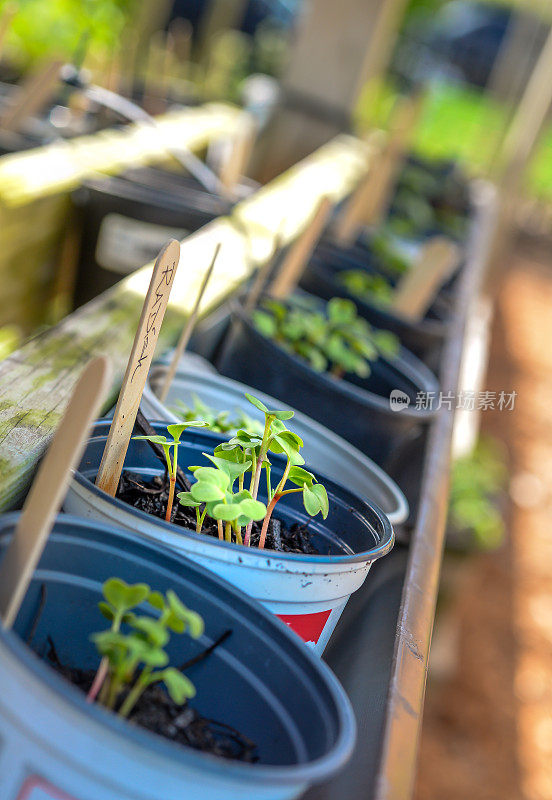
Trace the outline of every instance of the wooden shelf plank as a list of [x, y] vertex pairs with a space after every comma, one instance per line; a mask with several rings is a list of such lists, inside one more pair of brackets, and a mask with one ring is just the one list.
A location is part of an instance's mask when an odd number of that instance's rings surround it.
[[0, 157], [0, 203], [9, 206], [19, 206], [40, 198], [75, 189], [88, 177], [98, 173], [111, 174], [121, 172], [126, 168], [167, 161], [167, 148], [186, 147], [194, 151], [200, 150], [216, 137], [235, 135], [239, 129], [242, 113], [239, 108], [224, 104], [211, 103], [206, 105], [170, 112], [157, 118], [155, 127], [142, 122], [130, 124], [122, 128], [112, 128], [88, 135]]

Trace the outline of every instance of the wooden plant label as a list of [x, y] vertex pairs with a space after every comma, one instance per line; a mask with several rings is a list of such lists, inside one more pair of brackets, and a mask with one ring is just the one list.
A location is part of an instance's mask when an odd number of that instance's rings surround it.
[[237, 132], [232, 141], [229, 154], [221, 167], [220, 176], [221, 182], [228, 190], [232, 190], [236, 187], [246, 171], [256, 139], [256, 126], [251, 116], [248, 114], [242, 118]]
[[299, 283], [305, 267], [315, 248], [327, 224], [332, 208], [332, 203], [328, 197], [323, 197], [320, 202], [309, 224], [291, 247], [283, 261], [279, 271], [274, 280], [270, 289], [270, 295], [280, 299], [289, 295]]
[[177, 370], [180, 359], [182, 355], [185, 351], [194, 329], [197, 319], [202, 299], [213, 272], [217, 258], [222, 244], [218, 243], [216, 247], [209, 267], [204, 277], [191, 313], [187, 321], [173, 355], [171, 363], [165, 377], [164, 382], [159, 395], [161, 402], [165, 400]]
[[375, 174], [379, 170], [378, 162], [385, 144], [386, 138], [382, 131], [375, 131], [370, 136], [367, 143], [369, 148], [366, 171], [363, 177], [347, 202], [335, 225], [334, 236], [337, 243], [344, 247], [350, 247], [356, 239], [365, 221], [370, 215], [370, 209], [374, 192]]
[[171, 240], [161, 251], [156, 260], [123, 381], [96, 481], [98, 487], [112, 496], [116, 493], [130, 439], [150, 366], [168, 302], [180, 256], [180, 244], [175, 240]]
[[415, 264], [403, 277], [396, 288], [392, 304], [392, 309], [399, 314], [412, 320], [421, 320], [430, 306], [437, 292], [459, 263], [460, 253], [459, 247], [445, 237], [437, 236], [432, 238], [423, 246]]
[[91, 426], [97, 416], [110, 384], [111, 370], [106, 357], [97, 357], [87, 365], [76, 386], [62, 420], [43, 460], [28, 495], [16, 529], [0, 566], [0, 616], [5, 627], [10, 628], [13, 624], [62, 502], [71, 476], [71, 470], [78, 465]]

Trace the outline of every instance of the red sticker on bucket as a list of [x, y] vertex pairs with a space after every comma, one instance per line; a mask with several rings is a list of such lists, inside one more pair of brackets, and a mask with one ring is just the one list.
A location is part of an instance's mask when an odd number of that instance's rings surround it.
[[52, 784], [40, 777], [35, 775], [27, 778], [21, 788], [17, 796], [16, 800], [75, 800], [75, 798], [69, 795], [65, 791], [59, 789]]
[[329, 610], [307, 614], [292, 615], [294, 614], [276, 615], [307, 643], [317, 644], [332, 610]]

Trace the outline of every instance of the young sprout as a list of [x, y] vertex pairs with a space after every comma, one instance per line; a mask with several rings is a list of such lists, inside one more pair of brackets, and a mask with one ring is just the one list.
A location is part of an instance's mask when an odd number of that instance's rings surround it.
[[180, 400], [176, 400], [172, 410], [184, 421], [202, 418], [208, 425], [210, 430], [214, 432], [233, 434], [241, 428], [258, 433], [262, 433], [262, 425], [255, 419], [246, 414], [242, 409], [228, 410], [218, 412], [203, 402], [197, 394], [192, 393], [192, 406]]
[[[178, 494], [179, 503], [196, 508], [197, 522], [196, 530], [201, 533], [201, 527], [206, 514], [216, 521], [220, 540], [232, 541], [232, 531], [238, 543], [243, 545], [242, 528], [256, 520], [263, 519], [267, 511], [266, 506], [252, 497], [251, 491], [241, 488], [234, 492], [234, 483], [251, 467], [251, 460], [240, 463], [220, 456], [203, 454], [212, 461], [214, 467], [191, 467], [196, 481], [192, 486], [190, 492], [182, 492]], [[206, 503], [202, 514], [198, 511], [201, 503]]]
[[[262, 521], [259, 547], [264, 548], [270, 520], [277, 502], [288, 494], [302, 492], [304, 507], [309, 515], [314, 516], [319, 513], [326, 519], [329, 509], [328, 498], [325, 488], [317, 482], [312, 474], [302, 468], [304, 460], [300, 453], [303, 442], [298, 435], [287, 429], [285, 422], [293, 417], [294, 412], [288, 409], [269, 409], [262, 401], [247, 393], [246, 399], [265, 416], [261, 432], [239, 429], [233, 437], [217, 446], [212, 453], [202, 453], [211, 462], [211, 466], [189, 466], [195, 480], [190, 489], [177, 494], [180, 505], [195, 509], [197, 533], [201, 534], [206, 516], [216, 521], [219, 539], [250, 546], [253, 523]], [[168, 432], [174, 437], [172, 442], [161, 436], [150, 437], [165, 448], [170, 473], [176, 474], [176, 445], [181, 434], [187, 425], [201, 426], [202, 422], [192, 421], [178, 425], [169, 425]], [[272, 487], [270, 453], [284, 455], [286, 459], [284, 471], [276, 487]], [[266, 482], [267, 505], [257, 499], [263, 469]], [[175, 447], [174, 463], [170, 461], [169, 447]], [[286, 488], [289, 480], [297, 488]], [[244, 484], [249, 473], [249, 487]], [[147, 436], [134, 437], [150, 440]]]
[[270, 300], [264, 301], [262, 310], [254, 311], [253, 322], [260, 333], [275, 340], [280, 346], [306, 360], [316, 372], [328, 372], [339, 379], [346, 374], [354, 374], [365, 379], [370, 373], [370, 364], [381, 355], [392, 357], [397, 354], [399, 345], [397, 337], [390, 332], [373, 329], [368, 322], [357, 314], [357, 308], [352, 301], [342, 298], [333, 298], [326, 305], [314, 309], [299, 298], [294, 298], [286, 303]]
[[[103, 584], [104, 601], [99, 602], [100, 611], [112, 623], [109, 630], [93, 634], [91, 638], [107, 666], [106, 677], [100, 690], [99, 701], [109, 709], [117, 709], [121, 716], [128, 717], [146, 688], [156, 682], [163, 682], [174, 703], [181, 704], [196, 694], [192, 682], [178, 670], [169, 666], [169, 658], [164, 649], [169, 641], [171, 632], [180, 634], [187, 632], [193, 638], [198, 638], [203, 634], [204, 626], [202, 618], [195, 612], [187, 608], [172, 590], [168, 590], [165, 596], [144, 584], [129, 585], [119, 578], [111, 578]], [[158, 615], [137, 615], [134, 610], [146, 601]], [[128, 633], [121, 630], [122, 624], [128, 628]]]
[[[213, 462], [214, 467], [191, 467], [197, 482], [192, 487], [191, 491], [178, 494], [180, 502], [187, 506], [196, 506], [197, 524], [196, 530], [200, 533], [205, 513], [218, 521], [219, 537], [231, 542], [231, 532], [235, 532], [237, 543], [242, 543], [242, 526], [246, 526], [243, 544], [249, 547], [253, 522], [263, 520], [259, 545], [260, 549], [264, 547], [269, 523], [276, 504], [286, 494], [302, 491], [305, 510], [313, 516], [320, 512], [326, 519], [328, 512], [328, 500], [325, 488], [316, 482], [312, 474], [300, 468], [304, 461], [298, 450], [304, 445], [299, 436], [286, 428], [284, 423], [293, 416], [293, 410], [268, 409], [264, 403], [250, 394], [245, 394], [247, 400], [265, 415], [262, 435], [240, 429], [233, 438], [217, 447], [213, 455], [203, 454]], [[286, 455], [286, 464], [283, 475], [276, 488], [272, 489], [269, 452]], [[268, 503], [268, 508], [257, 499], [261, 475], [264, 468], [265, 473]], [[251, 471], [249, 490], [244, 488], [244, 475]], [[300, 488], [285, 489], [288, 480]], [[202, 502], [207, 503], [201, 516], [199, 507]], [[234, 494], [234, 483], [238, 479], [238, 492]]]
[[[208, 423], [202, 420], [190, 420], [183, 423], [172, 424], [167, 426], [167, 431], [173, 440], [169, 440], [163, 435], [153, 435], [149, 436], [145, 435], [134, 436], [133, 439], [138, 440], [144, 440], [161, 445], [163, 449], [167, 463], [169, 482], [169, 492], [165, 520], [170, 522], [171, 518], [176, 484], [177, 468], [178, 447], [182, 433], [189, 427], [208, 427]], [[172, 460], [170, 451], [172, 447], [174, 454]]]
[[384, 305], [388, 305], [391, 301], [393, 296], [393, 288], [389, 281], [382, 276], [378, 275], [372, 274], [362, 269], [356, 270], [346, 270], [340, 273], [338, 277], [339, 282], [348, 290], [350, 294], [359, 299]]

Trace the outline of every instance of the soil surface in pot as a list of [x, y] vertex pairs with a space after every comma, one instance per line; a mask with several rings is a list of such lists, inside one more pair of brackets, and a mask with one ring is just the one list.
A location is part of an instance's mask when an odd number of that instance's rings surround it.
[[[156, 476], [150, 481], [145, 481], [138, 475], [126, 470], [122, 475], [116, 497], [137, 509], [164, 520], [167, 506], [169, 484], [167, 476]], [[264, 548], [282, 552], [312, 555], [320, 553], [311, 540], [311, 533], [307, 524], [296, 523], [289, 526], [276, 518], [271, 518]], [[193, 531], [196, 529], [196, 517], [195, 510], [179, 505], [175, 498], [170, 522]], [[217, 523], [207, 516], [202, 527], [202, 533], [218, 539]], [[254, 522], [251, 535], [251, 547], [257, 547], [260, 538], [262, 522]]]
[[[257, 745], [232, 727], [221, 722], [203, 717], [190, 704], [177, 705], [160, 685], [153, 684], [145, 690], [128, 718], [129, 722], [161, 736], [173, 742], [223, 758], [251, 763], [258, 762]], [[50, 648], [45, 660], [51, 666], [67, 680], [87, 694], [91, 686], [95, 675], [95, 671], [72, 668], [62, 664], [57, 655], [54, 643], [50, 639]], [[124, 701], [126, 693], [122, 693], [120, 703]], [[183, 669], [191, 664], [181, 665]]]

